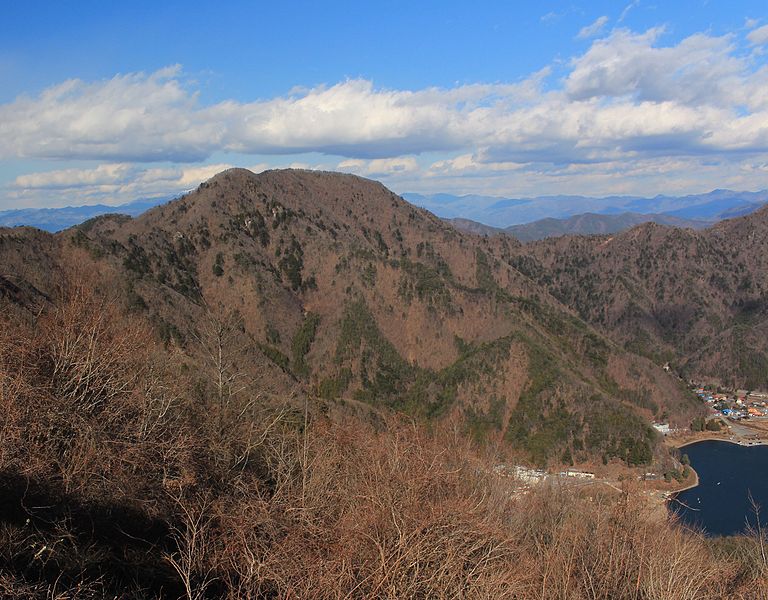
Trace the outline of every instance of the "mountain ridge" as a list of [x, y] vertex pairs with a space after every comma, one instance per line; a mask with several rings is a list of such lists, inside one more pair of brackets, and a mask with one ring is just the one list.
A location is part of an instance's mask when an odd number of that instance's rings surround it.
[[[459, 196], [444, 193], [427, 195], [406, 193], [402, 196], [411, 203], [426, 208], [441, 218], [471, 220], [485, 225], [505, 228], [523, 224], [530, 224], [543, 219], [567, 219], [590, 213], [598, 215], [619, 215], [627, 212], [654, 216], [645, 218], [657, 220], [677, 218], [693, 221], [692, 226], [698, 221], [713, 223], [723, 219], [747, 214], [768, 200], [768, 191], [754, 192], [738, 192], [717, 189], [705, 194], [679, 196], [658, 195], [652, 198], [637, 196], [610, 196], [601, 198], [567, 195], [515, 199], [475, 194]], [[62, 208], [21, 209], [0, 211], [0, 226], [33, 226], [53, 232], [82, 223], [86, 220], [103, 214], [118, 213], [137, 216], [150, 208], [171, 199], [167, 197], [153, 197], [115, 206], [103, 205], [70, 206]], [[565, 229], [565, 233], [578, 233], [581, 231]]]
[[687, 219], [665, 214], [644, 214], [628, 212], [626, 213], [604, 215], [593, 213], [586, 213], [563, 219], [546, 218], [529, 223], [501, 228], [488, 226], [466, 219], [455, 218], [447, 220], [460, 230], [481, 235], [489, 235], [508, 234], [522, 242], [534, 241], [550, 237], [569, 235], [599, 235], [620, 232], [645, 222], [654, 222], [680, 228], [702, 229], [712, 226], [714, 222]]
[[453, 196], [449, 194], [427, 195], [408, 193], [402, 194], [406, 200], [428, 209], [442, 218], [464, 218], [488, 225], [505, 228], [510, 226], [530, 223], [546, 218], [565, 219], [586, 213], [613, 215], [628, 212], [644, 214], [660, 214], [695, 220], [717, 221], [757, 207], [768, 202], [768, 190], [753, 192], [741, 192], [719, 189], [703, 194], [691, 194], [683, 196], [658, 195], [651, 198], [636, 196], [609, 196], [601, 198], [573, 195], [543, 196], [530, 198], [512, 199], [474, 195], [466, 196]]
[[397, 411], [428, 419], [455, 419], [477, 440], [499, 440], [540, 465], [566, 454], [578, 462], [599, 456], [636, 463], [651, 460], [656, 441], [648, 422], [666, 413], [682, 426], [701, 410], [676, 380], [647, 359], [632, 355], [586, 324], [545, 289], [510, 263], [523, 247], [511, 238], [485, 239], [463, 235], [427, 211], [411, 206], [379, 183], [350, 175], [290, 170], [255, 173], [233, 169], [216, 176], [188, 195], [129, 220], [106, 216], [55, 235], [12, 229], [0, 232], [0, 255], [16, 286], [28, 285], [54, 297], [56, 273], [86, 268], [98, 275], [97, 287], [119, 290], [126, 308], [151, 326], [169, 348], [194, 358], [201, 333], [195, 325], [213, 320], [236, 323], [233, 333], [242, 349], [232, 359], [247, 372], [264, 372], [277, 390], [320, 398], [332, 410]]
[[768, 263], [765, 231], [768, 226], [768, 207], [763, 207], [746, 216], [725, 220], [705, 230], [677, 229], [653, 223], [646, 223], [615, 235], [586, 237], [568, 236], [529, 243], [518, 263], [564, 303], [576, 309], [582, 318], [610, 334], [614, 340], [657, 361], [670, 360], [684, 376], [734, 387], [768, 387], [768, 292], [765, 285]]
[[70, 206], [59, 208], [34, 208], [0, 211], [0, 227], [32, 226], [53, 233], [81, 224], [89, 219], [109, 214], [121, 214], [134, 217], [139, 215], [153, 207], [171, 200], [168, 196], [155, 197], [135, 200], [131, 202], [118, 205], [108, 205], [100, 204], [92, 205]]

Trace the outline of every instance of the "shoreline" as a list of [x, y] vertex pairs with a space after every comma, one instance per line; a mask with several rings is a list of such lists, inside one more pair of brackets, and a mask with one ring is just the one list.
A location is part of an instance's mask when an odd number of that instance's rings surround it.
[[680, 449], [697, 443], [709, 441], [717, 441], [735, 444], [743, 447], [758, 446], [764, 446], [768, 445], [768, 440], [744, 441], [713, 436], [711, 437], [705, 437], [685, 442], [674, 447]]
[[697, 472], [692, 466], [688, 465], [688, 467], [693, 475], [693, 482], [690, 484], [677, 490], [671, 491], [669, 497], [667, 501], [675, 500], [677, 495], [683, 492], [696, 487], [699, 485], [699, 477]]
[[[675, 447], [681, 449], [697, 443], [709, 441], [716, 441], [734, 444], [742, 447], [761, 446], [768, 446], [768, 441], [763, 440], [751, 442], [746, 442], [738, 440], [726, 439], [720, 437], [712, 436], [689, 441]], [[669, 492], [667, 503], [673, 500], [676, 500], [676, 496], [683, 492], [697, 487], [700, 483], [698, 474], [692, 465], [688, 465], [693, 474], [694, 478], [694, 482], [679, 489]]]

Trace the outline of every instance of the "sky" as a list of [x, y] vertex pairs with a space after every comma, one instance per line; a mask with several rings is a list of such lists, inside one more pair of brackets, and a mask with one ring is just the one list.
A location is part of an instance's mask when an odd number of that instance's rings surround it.
[[478, 194], [517, 197], [563, 194], [598, 196], [702, 193], [717, 188], [755, 191], [768, 188], [768, 5], [762, 1], [646, 0], [570, 2], [399, 1], [379, 2], [159, 2], [47, 1], [4, 2], [0, 27], [0, 209], [129, 202], [141, 198], [178, 195], [229, 166], [255, 169], [291, 167], [344, 171], [380, 180], [396, 192]]

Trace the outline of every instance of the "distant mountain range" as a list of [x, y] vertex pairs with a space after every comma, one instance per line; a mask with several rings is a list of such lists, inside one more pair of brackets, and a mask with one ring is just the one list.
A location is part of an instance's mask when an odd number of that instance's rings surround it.
[[[510, 235], [523, 242], [527, 242], [565, 235], [588, 235], [617, 233], [643, 223], [651, 222], [680, 228], [703, 229], [712, 225], [713, 221], [685, 219], [665, 214], [643, 214], [628, 212], [616, 215], [606, 215], [587, 213], [564, 219], [545, 218], [534, 222], [501, 228], [493, 227], [466, 219], [446, 219], [457, 229], [478, 235], [495, 235], [503, 233]], [[753, 210], [760, 206], [755, 203]]]
[[[424, 208], [445, 219], [465, 219], [496, 228], [503, 228], [536, 222], [535, 227], [519, 230], [520, 239], [537, 239], [551, 235], [561, 235], [565, 233], [609, 233], [625, 229], [639, 223], [651, 221], [675, 226], [698, 228], [726, 219], [749, 214], [768, 201], [768, 190], [756, 192], [740, 192], [728, 190], [715, 190], [709, 193], [677, 197], [673, 196], [658, 196], [651, 198], [632, 196], [613, 196], [601, 198], [578, 196], [548, 196], [520, 199], [473, 195], [457, 196], [446, 194], [426, 195], [407, 193], [402, 196], [410, 202]], [[579, 218], [568, 222], [561, 222], [573, 217]], [[610, 219], [597, 217], [611, 215]]]
[[147, 198], [140, 199], [133, 202], [115, 206], [103, 205], [70, 206], [61, 208], [20, 209], [16, 210], [0, 211], [0, 227], [31, 226], [50, 232], [57, 232], [81, 223], [89, 219], [106, 214], [122, 214], [134, 217], [140, 215], [150, 208], [169, 201], [170, 197]]
[[[632, 196], [613, 196], [601, 198], [578, 196], [547, 196], [519, 199], [477, 195], [458, 196], [449, 194], [424, 195], [406, 192], [402, 197], [444, 219], [463, 231], [490, 236], [504, 231], [522, 241], [531, 241], [568, 234], [602, 234], [615, 233], [645, 222], [652, 222], [676, 227], [700, 229], [725, 219], [747, 215], [768, 202], [768, 190], [756, 192], [739, 192], [727, 190], [715, 190], [706, 194], [682, 196], [658, 196], [651, 198]], [[0, 211], [0, 227], [31, 226], [51, 232], [60, 231], [101, 215], [115, 213], [136, 217], [153, 207], [168, 201], [170, 197], [142, 199], [118, 206], [98, 205]]]

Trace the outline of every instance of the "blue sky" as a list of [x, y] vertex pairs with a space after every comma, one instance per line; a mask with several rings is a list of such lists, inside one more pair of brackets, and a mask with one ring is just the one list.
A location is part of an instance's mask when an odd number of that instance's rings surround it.
[[702, 192], [718, 187], [755, 190], [768, 187], [768, 8], [764, 2], [470, 2], [218, 2], [26, 2], [5, 5], [0, 27], [0, 208], [125, 202], [138, 197], [177, 194], [229, 165], [258, 169], [287, 166], [343, 170], [379, 179], [397, 191], [470, 193], [521, 196], [569, 193], [592, 195]]

